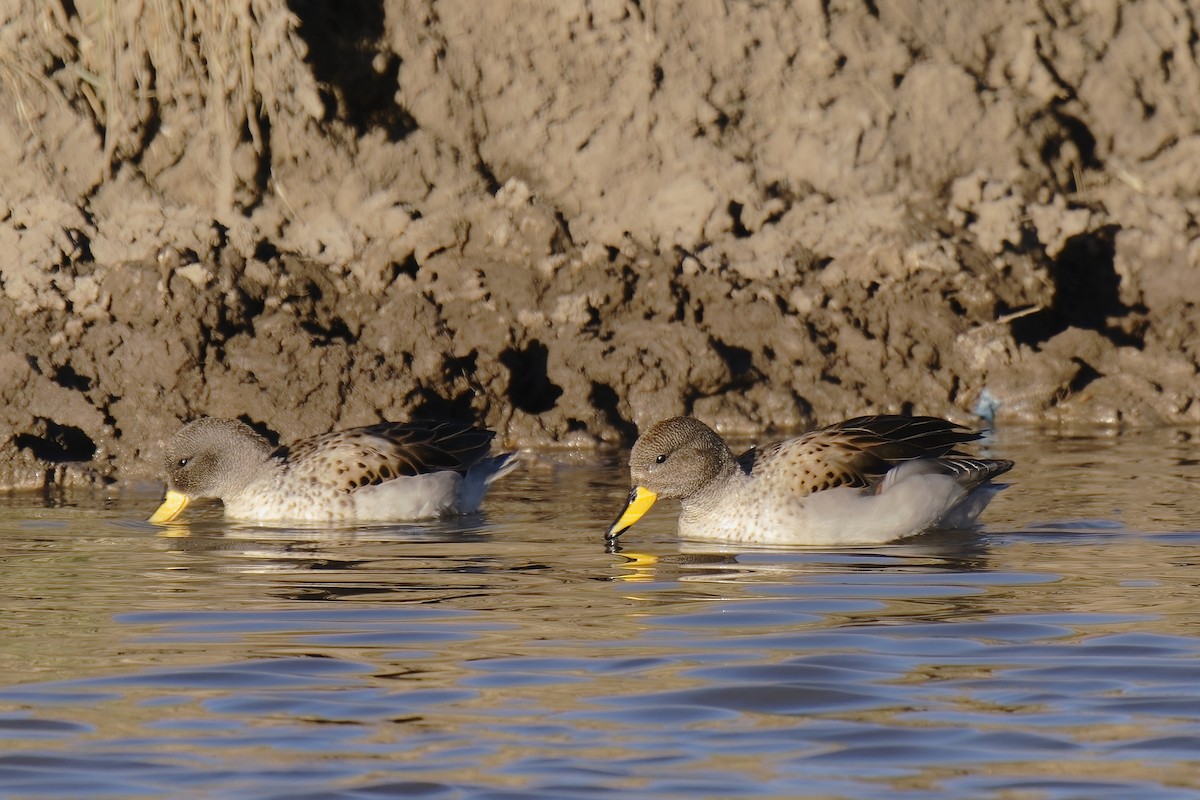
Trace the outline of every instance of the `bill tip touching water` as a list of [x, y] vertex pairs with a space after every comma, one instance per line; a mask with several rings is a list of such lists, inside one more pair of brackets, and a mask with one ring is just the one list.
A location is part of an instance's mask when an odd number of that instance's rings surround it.
[[680, 500], [679, 534], [687, 538], [754, 543], [812, 545], [879, 544], [931, 530], [971, 525], [1000, 487], [991, 480], [1012, 468], [1013, 461], [972, 457], [957, 448], [983, 435], [938, 417], [881, 415], [858, 417], [735, 455], [717, 433], [694, 417], [675, 417], [655, 423], [636, 441], [630, 455], [631, 490], [624, 507], [604, 537], [613, 542], [642, 517], [659, 497]]
[[160, 525], [176, 519], [193, 499], [220, 498], [227, 517], [253, 521], [397, 521], [443, 517], [477, 510], [490, 484], [516, 467], [517, 453], [489, 455], [494, 432], [462, 423], [382, 423], [327, 433], [276, 449], [252, 427], [234, 419], [200, 418], [183, 427], [169, 442], [165, 458], [167, 489], [164, 501], [148, 521]]

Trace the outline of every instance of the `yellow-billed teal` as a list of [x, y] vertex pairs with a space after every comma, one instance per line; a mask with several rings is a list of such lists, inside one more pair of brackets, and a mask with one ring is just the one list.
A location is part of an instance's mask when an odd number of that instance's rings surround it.
[[882, 415], [853, 418], [794, 438], [755, 448], [737, 457], [713, 430], [695, 418], [679, 417], [657, 422], [636, 441], [629, 458], [633, 487], [625, 507], [605, 535], [613, 541], [638, 520], [660, 496], [681, 500], [678, 533], [685, 538], [752, 543], [811, 545], [879, 544], [935, 529], [970, 526], [998, 489], [990, 480], [1012, 468], [1011, 460], [972, 458], [955, 448], [982, 435], [940, 418]]
[[235, 420], [203, 417], [186, 425], [171, 439], [166, 452], [167, 493], [164, 501], [148, 521], [161, 524], [175, 519], [194, 498], [219, 498], [228, 517], [254, 521], [394, 521], [423, 519], [475, 512], [490, 484], [516, 466], [516, 453], [488, 456], [494, 432], [458, 423], [420, 424], [381, 423], [318, 435], [278, 449], [246, 424]]

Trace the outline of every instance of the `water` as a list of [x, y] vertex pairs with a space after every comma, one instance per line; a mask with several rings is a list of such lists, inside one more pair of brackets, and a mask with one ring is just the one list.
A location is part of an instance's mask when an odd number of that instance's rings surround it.
[[157, 495], [0, 498], [0, 795], [21, 797], [440, 798], [779, 798], [802, 797], [1194, 798], [1200, 795], [1200, 468], [1196, 432], [1170, 430], [1078, 439], [1002, 430], [988, 450], [1019, 462], [979, 531], [931, 535], [903, 544], [865, 549], [749, 549], [677, 542], [670, 505], [664, 502], [624, 536], [622, 553], [606, 553], [601, 537], [628, 489], [620, 465], [544, 455], [497, 486], [483, 515], [450, 523], [335, 531], [266, 529], [227, 523], [210, 507], [168, 535], [144, 523]]

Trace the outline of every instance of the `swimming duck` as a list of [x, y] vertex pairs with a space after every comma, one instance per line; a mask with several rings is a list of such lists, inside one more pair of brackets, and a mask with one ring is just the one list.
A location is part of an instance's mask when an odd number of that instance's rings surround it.
[[171, 440], [166, 451], [167, 492], [164, 501], [148, 521], [159, 524], [174, 520], [194, 498], [219, 498], [228, 517], [254, 521], [397, 521], [443, 517], [477, 510], [490, 484], [516, 467], [516, 453], [488, 456], [494, 432], [458, 423], [406, 424], [387, 422], [323, 434], [277, 449], [245, 423], [231, 419], [202, 418], [185, 425]]
[[990, 481], [1013, 467], [1012, 460], [972, 458], [955, 448], [983, 435], [938, 417], [879, 415], [852, 418], [797, 437], [750, 449], [738, 457], [712, 429], [693, 417], [675, 417], [654, 424], [636, 441], [629, 458], [633, 487], [623, 510], [605, 534], [611, 543], [641, 518], [659, 496], [681, 500], [678, 534], [686, 538], [751, 543], [811, 545], [879, 544], [935, 529], [970, 526], [1000, 487]]

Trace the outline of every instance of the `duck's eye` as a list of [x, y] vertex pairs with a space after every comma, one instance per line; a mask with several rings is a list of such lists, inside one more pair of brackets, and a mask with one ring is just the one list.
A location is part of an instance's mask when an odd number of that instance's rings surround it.
[[187, 466], [189, 462], [189, 458], [181, 458], [178, 462], [178, 466], [182, 468]]
[[661, 464], [666, 461], [668, 456], [665, 453], [661, 453], [656, 456], [655, 461], [657, 464]]

